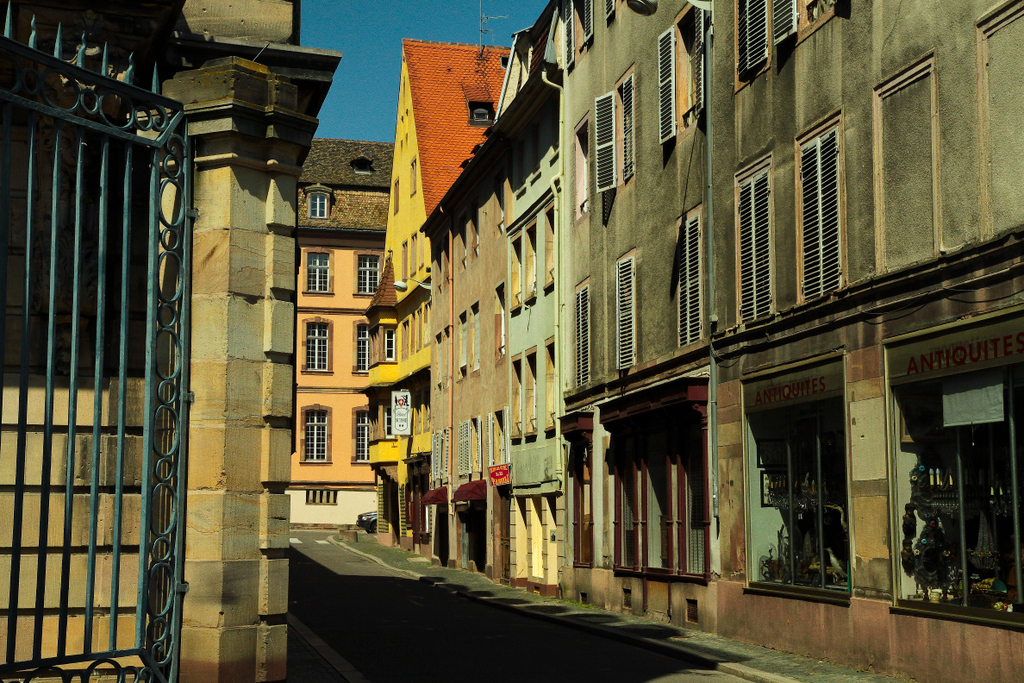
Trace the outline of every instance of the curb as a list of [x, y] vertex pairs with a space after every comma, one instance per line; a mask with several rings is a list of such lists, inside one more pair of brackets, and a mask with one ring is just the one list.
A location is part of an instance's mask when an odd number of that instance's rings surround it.
[[443, 581], [408, 570], [393, 567], [381, 559], [358, 549], [332, 536], [328, 538], [331, 543], [400, 574], [444, 590], [465, 599], [499, 609], [554, 623], [594, 635], [612, 639], [704, 668], [728, 674], [755, 683], [802, 683], [796, 679], [763, 671], [741, 664], [719, 660], [691, 651], [680, 645], [672, 645], [641, 637], [619, 632], [609, 627], [577, 621], [568, 617], [537, 612], [517, 605], [506, 604], [491, 598], [485, 598], [446, 586]]
[[289, 612], [287, 616], [287, 623], [289, 628], [332, 667], [346, 683], [371, 683], [367, 678], [318, 636], [307, 626], [296, 617]]

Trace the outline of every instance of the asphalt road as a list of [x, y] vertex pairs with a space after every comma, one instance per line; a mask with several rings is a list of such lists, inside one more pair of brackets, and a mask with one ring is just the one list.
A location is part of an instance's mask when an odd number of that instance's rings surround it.
[[396, 573], [333, 544], [323, 543], [329, 532], [291, 532], [301, 542], [290, 545], [290, 612], [372, 683], [458, 683], [469, 681], [628, 683], [732, 683], [741, 679], [700, 668], [610, 639], [473, 602]]

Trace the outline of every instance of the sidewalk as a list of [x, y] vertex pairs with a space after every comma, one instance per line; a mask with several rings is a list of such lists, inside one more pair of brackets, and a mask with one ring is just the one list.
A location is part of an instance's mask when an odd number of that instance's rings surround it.
[[481, 574], [433, 566], [418, 555], [400, 549], [381, 546], [370, 536], [360, 532], [358, 543], [343, 542], [332, 536], [329, 541], [380, 564], [391, 567], [413, 579], [423, 581], [471, 600], [488, 604], [496, 608], [515, 611], [616, 640], [758, 683], [880, 683], [901, 680], [805, 657], [768, 649], [694, 630], [684, 629], [638, 617], [562, 600], [547, 598], [493, 583]]

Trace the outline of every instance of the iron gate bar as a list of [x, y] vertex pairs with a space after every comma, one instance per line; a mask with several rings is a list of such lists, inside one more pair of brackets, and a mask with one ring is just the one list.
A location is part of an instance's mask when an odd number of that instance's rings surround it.
[[[18, 420], [6, 663], [0, 665], [0, 673], [21, 671], [27, 681], [41, 675], [79, 678], [84, 682], [102, 667], [110, 668], [121, 682], [128, 673], [136, 680], [175, 680], [178, 669], [182, 600], [187, 588], [183, 578], [185, 487], [187, 440], [188, 381], [192, 196], [191, 153], [182, 104], [159, 95], [159, 80], [154, 66], [152, 94], [131, 84], [134, 61], [130, 55], [124, 84], [107, 76], [108, 52], [104, 45], [100, 77], [85, 68], [85, 34], [72, 65], [61, 59], [62, 29], [59, 24], [52, 58], [37, 51], [34, 15], [27, 48], [12, 39], [12, 9], [9, 3], [0, 49], [9, 54], [16, 78], [12, 89], [0, 89], [3, 115], [3, 154], [0, 174], [0, 263], [9, 261], [11, 233], [11, 147], [15, 105], [27, 113], [24, 288], [22, 306]], [[16, 662], [29, 425], [28, 404], [31, 366], [34, 227], [40, 115], [52, 121], [53, 141], [43, 434], [39, 489], [39, 527], [31, 662]], [[140, 496], [139, 571], [136, 595], [134, 648], [117, 648], [124, 512], [130, 306], [134, 155], [149, 149], [148, 223], [144, 237], [147, 255], [146, 325]], [[101, 486], [103, 398], [105, 375], [109, 223], [112, 138], [124, 146], [119, 339], [117, 381], [117, 408], [109, 621], [107, 652], [93, 652]], [[56, 656], [42, 656], [46, 595], [53, 445], [56, 426], [53, 415], [56, 392], [66, 390], [57, 379], [57, 324], [66, 325], [66, 310], [58, 315], [58, 261], [69, 249], [59, 241], [68, 231], [61, 210], [64, 151], [75, 151], [70, 363], [66, 389], [68, 418], [65, 452], [64, 511]], [[88, 147], [87, 134], [99, 134], [100, 172], [87, 181], [99, 183], [98, 224], [90, 222], [89, 244], [96, 243], [95, 321], [91, 446], [77, 459], [78, 395], [81, 371], [85, 253], [84, 195]], [[72, 557], [75, 509], [75, 464], [91, 464], [88, 490], [90, 495], [82, 654], [68, 652]], [[69, 107], [51, 101], [44, 82], [48, 75], [61, 76], [74, 100]], [[128, 103], [126, 123], [110, 121], [101, 103], [108, 94]], [[5, 328], [0, 325], [0, 368], [5, 365]], [[7, 281], [0, 281], [0, 301], [7, 305]], [[70, 672], [59, 667], [71, 664], [89, 664]], [[115, 660], [128, 657], [141, 660], [137, 666]], [[64, 125], [74, 125], [74, 138]]]

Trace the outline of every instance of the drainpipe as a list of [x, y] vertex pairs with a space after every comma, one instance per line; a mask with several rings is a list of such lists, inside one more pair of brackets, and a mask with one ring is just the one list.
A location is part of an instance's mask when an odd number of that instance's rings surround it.
[[719, 494], [718, 421], [717, 393], [718, 383], [718, 365], [714, 348], [713, 336], [718, 320], [715, 305], [716, 300], [713, 237], [712, 133], [713, 119], [712, 113], [711, 42], [713, 38], [713, 12], [709, 12], [710, 20], [704, 36], [703, 73], [706, 156], [705, 183], [706, 240], [707, 303], [708, 317], [709, 369], [708, 408], [709, 426], [708, 435], [711, 473], [710, 482], [712, 498], [712, 514], [718, 524], [720, 507]]
[[[560, 255], [560, 240], [564, 222], [561, 211], [562, 203], [558, 189], [564, 175], [566, 151], [564, 138], [564, 87], [549, 81], [546, 68], [540, 68], [541, 81], [558, 91], [558, 115], [559, 173], [551, 178], [549, 184], [552, 193], [554, 210], [557, 222], [554, 231], [552, 262], [555, 268], [554, 287], [555, 301], [554, 328], [555, 360], [554, 385], [557, 397], [553, 402], [557, 416], [564, 412], [561, 402], [559, 389], [562, 385], [562, 355], [560, 325], [561, 318], [564, 307], [561, 294], [562, 289]], [[562, 560], [563, 567], [568, 561], [568, 526], [567, 522], [568, 508], [568, 487], [563, 491]], [[559, 449], [558, 461], [560, 469], [559, 476], [561, 482], [567, 475], [567, 456], [563, 456], [563, 443], [558, 439]], [[561, 567], [557, 569], [560, 574]], [[555, 521], [557, 527], [557, 517]]]

